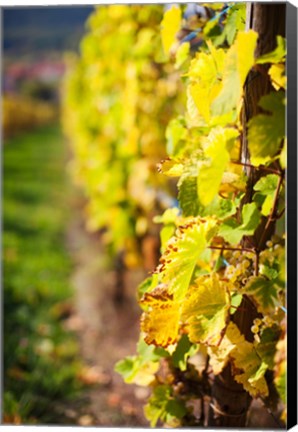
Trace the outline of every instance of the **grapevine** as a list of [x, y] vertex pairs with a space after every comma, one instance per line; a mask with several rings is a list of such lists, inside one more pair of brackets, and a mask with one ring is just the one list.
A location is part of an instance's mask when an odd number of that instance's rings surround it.
[[[138, 217], [149, 227], [151, 218], [160, 228], [161, 255], [155, 270], [138, 288], [138, 300], [143, 312], [140, 325], [141, 332], [136, 354], [121, 361], [115, 366], [126, 382], [151, 387], [152, 393], [145, 407], [145, 414], [153, 428], [160, 421], [169, 426], [204, 426], [216, 423], [216, 417], [230, 417], [236, 422], [244, 421], [251, 399], [260, 399], [270, 410], [274, 409], [274, 394], [278, 394], [285, 407], [286, 354], [285, 195], [286, 145], [285, 127], [286, 85], [285, 65], [286, 53], [285, 40], [281, 34], [276, 35], [275, 49], [257, 55], [258, 33], [246, 25], [246, 5], [233, 3], [227, 7], [223, 4], [211, 4], [194, 14], [187, 7], [171, 6], [162, 14], [159, 6], [98, 8], [91, 21], [93, 32], [84, 40], [82, 58], [69, 82], [71, 96], [66, 105], [70, 124], [82, 129], [75, 144], [75, 168], [89, 196], [89, 222], [93, 228], [108, 226], [109, 239], [129, 252], [140, 224]], [[132, 59], [131, 32], [136, 22], [141, 22], [145, 30], [149, 25], [159, 58], [148, 46], [146, 36], [140, 61], [152, 79], [136, 72], [137, 55]], [[240, 392], [246, 405], [245, 410], [230, 412], [221, 404], [216, 388], [218, 377], [228, 376], [233, 388]], [[155, 185], [155, 196], [165, 192], [170, 199], [162, 214], [157, 214], [157, 207], [144, 210], [141, 197]], [[137, 170], [147, 165], [157, 164], [159, 174], [154, 173], [136, 200], [129, 186], [138, 182]], [[120, 24], [127, 26], [127, 40], [117, 47], [111, 64], [104, 64], [106, 54], [114, 44], [108, 29]], [[248, 97], [256, 76], [265, 79], [267, 91], [259, 99], [252, 115], [248, 109]], [[135, 90], [148, 78], [148, 92], [154, 100], [152, 112], [141, 112], [139, 104], [144, 96]], [[109, 74], [121, 61], [130, 79], [118, 83], [118, 76]], [[143, 147], [149, 119], [155, 147], [146, 152]], [[153, 80], [161, 81], [168, 90], [163, 93], [152, 94]], [[72, 95], [84, 88], [84, 101], [81, 106]], [[286, 411], [284, 407], [280, 421], [286, 421]], [[98, 182], [105, 182], [105, 192]], [[128, 108], [122, 111], [123, 99]], [[171, 106], [170, 115], [166, 103]]]

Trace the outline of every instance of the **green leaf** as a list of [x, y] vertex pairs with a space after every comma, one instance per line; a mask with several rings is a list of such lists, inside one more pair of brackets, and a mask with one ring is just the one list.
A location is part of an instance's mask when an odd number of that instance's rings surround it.
[[154, 389], [152, 394], [147, 404], [144, 408], [144, 412], [146, 417], [150, 422], [150, 427], [155, 427], [159, 419], [164, 422], [170, 421], [172, 418], [181, 419], [187, 412], [184, 402], [174, 398], [172, 395], [172, 391], [170, 386], [166, 385], [157, 385]]
[[178, 200], [184, 216], [198, 216], [200, 209], [200, 204], [198, 199], [197, 186], [197, 177], [191, 176], [182, 176], [178, 184], [179, 193], [178, 194]]
[[160, 366], [158, 362], [149, 361], [145, 362], [138, 356], [131, 356], [117, 362], [114, 369], [122, 376], [125, 382], [129, 384], [132, 383], [142, 386], [148, 386], [153, 382], [155, 378], [155, 374]]
[[198, 183], [198, 193], [199, 201], [205, 206], [211, 203], [218, 192], [224, 172], [228, 163], [230, 158], [229, 154], [229, 150], [233, 145], [238, 135], [238, 131], [231, 128], [223, 128], [218, 126], [218, 127], [212, 129], [205, 141], [204, 146], [204, 153], [207, 160], [199, 164], [197, 181]]
[[271, 158], [277, 154], [280, 149], [282, 141], [285, 135], [285, 96], [283, 91], [273, 92], [261, 98], [259, 105], [265, 110], [271, 112], [271, 115], [264, 114], [260, 114], [252, 118], [248, 124], [248, 145], [251, 156], [251, 162], [255, 165], [259, 165], [267, 162]]
[[137, 290], [138, 295], [138, 299], [141, 299], [145, 293], [150, 291], [156, 287], [158, 283], [158, 279], [157, 275], [153, 274], [153, 275], [147, 278], [143, 281], [141, 283], [138, 287]]
[[240, 226], [234, 219], [230, 219], [224, 222], [221, 226], [218, 233], [221, 236], [232, 245], [238, 244], [244, 235], [249, 236], [253, 235], [255, 230], [259, 224], [260, 220], [260, 213], [255, 203], [244, 204], [242, 211], [242, 223]]
[[190, 341], [194, 343], [201, 343], [209, 345], [217, 345], [221, 338], [221, 332], [226, 326], [229, 313], [230, 303], [230, 298], [228, 293], [227, 284], [219, 280], [217, 273], [211, 275], [203, 276], [197, 279], [194, 285], [192, 285], [182, 307], [181, 319], [185, 322]]
[[248, 73], [255, 62], [254, 57], [254, 53], [258, 36], [256, 32], [252, 30], [246, 32], [239, 32], [235, 42], [230, 48], [227, 54], [225, 64], [223, 75], [223, 81], [222, 90], [212, 104], [212, 111], [213, 115], [223, 115], [235, 109], [240, 101], [243, 92], [242, 88], [245, 82]]
[[178, 69], [183, 65], [188, 58], [190, 50], [190, 44], [189, 42], [185, 42], [181, 44], [177, 50], [176, 55], [175, 68]]
[[116, 363], [114, 370], [120, 374], [122, 375], [126, 382], [128, 382], [133, 374], [136, 368], [136, 356], [130, 356]]
[[225, 27], [224, 30], [228, 44], [231, 45], [233, 42], [238, 31], [244, 31], [245, 29], [246, 13], [246, 4], [244, 3], [242, 4], [237, 4], [230, 9], [229, 9]]
[[262, 177], [254, 186], [254, 190], [260, 193], [258, 194], [264, 197], [261, 213], [265, 216], [269, 216], [271, 209], [273, 205], [274, 199], [278, 184], [279, 180], [279, 176], [275, 174], [269, 174], [269, 175]]
[[276, 346], [279, 338], [280, 332], [276, 325], [274, 327], [266, 328], [262, 331], [260, 338], [260, 342], [256, 346], [256, 350], [263, 362], [267, 365], [268, 369], [273, 370], [275, 365], [274, 359], [276, 351]]
[[212, 202], [206, 207], [205, 208], [202, 214], [203, 216], [206, 215], [216, 216], [219, 219], [224, 219], [235, 214], [237, 208], [237, 204], [236, 200], [227, 199], [221, 198], [217, 195], [216, 195]]
[[233, 293], [231, 296], [231, 305], [232, 307], [230, 313], [232, 316], [236, 311], [237, 309], [240, 305], [242, 301], [243, 296], [242, 295], [242, 294], [237, 293]]
[[166, 421], [170, 421], [173, 418], [181, 419], [182, 418], [186, 415], [187, 411], [185, 405], [182, 401], [175, 399], [170, 399], [167, 403], [165, 408], [166, 414]]
[[186, 135], [185, 120], [181, 117], [177, 117], [179, 118], [173, 119], [171, 120], [168, 125], [166, 131], [167, 147], [166, 145], [167, 153], [170, 156], [175, 156], [177, 152], [177, 149], [181, 140], [185, 139]]
[[172, 355], [172, 362], [174, 366], [175, 367], [179, 368], [181, 371], [185, 371], [187, 368], [187, 360], [188, 358], [196, 353], [198, 349], [198, 346], [191, 343], [187, 335], [182, 335], [173, 354]]
[[151, 396], [147, 404], [144, 408], [144, 412], [145, 416], [150, 422], [150, 427], [155, 427], [159, 419], [163, 420], [166, 414], [166, 406], [171, 393], [171, 388], [167, 385], [160, 385], [155, 387]]
[[142, 360], [142, 362], [151, 362], [149, 361], [157, 362], [159, 361], [161, 357], [166, 357], [168, 356], [168, 352], [162, 348], [160, 347], [156, 347], [152, 345], [148, 345], [141, 336], [141, 337], [137, 345], [137, 351]]
[[286, 39], [279, 35], [277, 37], [277, 45], [275, 49], [271, 52], [263, 55], [259, 57], [256, 61], [257, 64], [272, 63], [279, 63], [284, 61], [286, 53]]
[[160, 260], [160, 264], [156, 270], [160, 275], [161, 281], [168, 285], [169, 293], [174, 295], [177, 300], [185, 297], [194, 269], [199, 258], [207, 245], [208, 242], [215, 233], [216, 229], [216, 221], [210, 218], [203, 223], [198, 219], [193, 219], [189, 221], [184, 225], [179, 227], [177, 231], [177, 236], [172, 238], [168, 243], [167, 248]]
[[258, 311], [262, 313], [266, 314], [274, 309], [277, 304], [278, 292], [279, 288], [275, 280], [269, 280], [262, 276], [252, 276], [248, 281], [244, 288], [244, 292], [249, 295], [253, 296], [253, 297], [257, 303]]

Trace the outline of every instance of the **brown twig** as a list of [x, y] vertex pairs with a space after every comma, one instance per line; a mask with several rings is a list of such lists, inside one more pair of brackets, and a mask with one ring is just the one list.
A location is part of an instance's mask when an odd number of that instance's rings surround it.
[[247, 167], [253, 169], [257, 170], [261, 170], [273, 173], [279, 175], [277, 176], [282, 176], [283, 174], [283, 173], [279, 171], [272, 168], [263, 166], [264, 165], [256, 166], [255, 166], [251, 164], [238, 161], [234, 160], [231, 160], [231, 163]]
[[207, 247], [211, 249], [226, 251], [225, 250], [235, 251], [246, 252], [254, 252], [255, 254], [255, 249], [246, 248], [242, 247], [243, 248], [239, 248], [225, 247], [227, 246], [222, 247], [212, 246]]

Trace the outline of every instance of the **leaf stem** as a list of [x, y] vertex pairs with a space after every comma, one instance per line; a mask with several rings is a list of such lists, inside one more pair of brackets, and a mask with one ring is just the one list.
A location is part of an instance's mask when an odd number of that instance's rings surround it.
[[281, 176], [284, 174], [278, 170], [276, 170], [272, 168], [263, 166], [264, 165], [256, 166], [252, 165], [252, 164], [241, 162], [242, 161], [231, 160], [231, 163], [247, 167], [253, 169], [258, 170], [262, 170], [273, 173], [278, 174], [276, 175]]
[[229, 247], [223, 246], [225, 247], [212, 246], [207, 247], [210, 249], [221, 250], [223, 251], [228, 250], [234, 251], [249, 252], [254, 252], [255, 254], [255, 248], [243, 248], [245, 247], [239, 248], [235, 248]]

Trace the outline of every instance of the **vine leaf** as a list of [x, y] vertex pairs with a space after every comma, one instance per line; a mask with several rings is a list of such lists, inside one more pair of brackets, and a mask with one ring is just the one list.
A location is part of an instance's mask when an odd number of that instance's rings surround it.
[[275, 280], [276, 279], [270, 280], [262, 276], [252, 276], [248, 281], [244, 289], [245, 293], [252, 296], [256, 300], [257, 304], [258, 311], [265, 314], [269, 312], [276, 306], [276, 301], [278, 297], [278, 292], [279, 288]]
[[268, 387], [264, 375], [269, 366], [259, 356], [253, 343], [248, 342], [240, 332], [236, 324], [230, 322], [219, 347], [208, 347], [208, 353], [210, 357], [210, 364], [213, 368], [213, 372], [216, 374], [220, 374], [230, 359], [232, 361], [236, 372], [235, 376], [235, 380], [243, 385], [244, 389], [250, 393], [253, 397], [264, 396], [268, 396]]
[[277, 45], [275, 49], [271, 52], [263, 55], [259, 57], [256, 61], [257, 64], [272, 63], [279, 63], [283, 61], [284, 61], [286, 53], [286, 39], [279, 35], [277, 37]]
[[249, 342], [245, 341], [233, 350], [234, 363], [237, 369], [242, 369], [244, 373], [236, 374], [235, 376], [235, 380], [243, 385], [244, 389], [249, 392], [252, 397], [267, 396], [268, 394], [268, 389], [266, 381], [264, 377], [265, 372], [268, 368], [267, 364], [261, 360], [256, 351], [253, 344]]
[[198, 351], [198, 346], [191, 343], [188, 337], [185, 333], [180, 339], [174, 352], [172, 356], [172, 360], [174, 367], [178, 367], [181, 371], [185, 371], [187, 368], [187, 359]]
[[172, 119], [169, 123], [167, 127], [166, 132], [167, 145], [166, 147], [168, 155], [172, 156], [176, 155], [179, 144], [181, 140], [185, 139], [187, 132], [184, 123], [183, 119], [178, 117], [179, 118]]
[[219, 79], [223, 72], [225, 53], [223, 49], [215, 49], [211, 42], [208, 42], [207, 44], [211, 54], [201, 52], [191, 61], [188, 73], [186, 74], [190, 79], [190, 83], [187, 88], [188, 102], [188, 111], [190, 118], [198, 118], [202, 117], [206, 123], [213, 120], [210, 115], [210, 108], [212, 101], [217, 97], [223, 85]]
[[183, 304], [181, 317], [182, 321], [186, 323], [186, 328], [191, 342], [196, 343], [203, 343], [209, 345], [215, 345], [219, 343], [222, 337], [221, 333], [227, 325], [228, 314], [230, 306], [230, 297], [227, 288], [227, 284], [219, 280], [219, 276], [215, 273], [210, 276], [202, 277], [198, 278], [192, 286]]
[[223, 128], [219, 126], [212, 129], [212, 130], [206, 139], [204, 145], [204, 153], [207, 160], [199, 164], [198, 177], [197, 179], [198, 183], [198, 196], [201, 203], [205, 206], [211, 203], [218, 192], [219, 188], [224, 172], [229, 161], [230, 160], [229, 151], [238, 136], [238, 132], [236, 129], [228, 128]]
[[144, 408], [144, 412], [146, 417], [150, 422], [150, 427], [155, 427], [159, 419], [165, 422], [169, 421], [173, 418], [181, 418], [185, 415], [187, 411], [183, 402], [176, 399], [172, 396], [172, 390], [169, 385], [163, 384], [155, 387], [151, 396], [147, 404]]
[[[275, 174], [270, 174], [263, 177], [254, 185], [254, 190], [258, 192], [257, 196], [261, 196], [263, 199], [261, 213], [265, 216], [269, 216], [270, 212], [273, 205], [275, 195], [279, 180], [279, 176]], [[255, 195], [254, 198], [255, 200]]]
[[230, 48], [227, 54], [223, 74], [222, 90], [212, 104], [212, 111], [213, 115], [222, 115], [227, 113], [236, 108], [241, 98], [243, 90], [242, 89], [248, 73], [255, 62], [254, 53], [258, 36], [256, 32], [252, 30], [245, 32], [239, 32], [234, 44]]
[[144, 310], [146, 309], [141, 318], [141, 329], [144, 333], [144, 339], [147, 344], [152, 344], [166, 348], [167, 347], [177, 342], [180, 316], [180, 304], [173, 300], [173, 295], [169, 294], [167, 290], [164, 286], [158, 286], [153, 291], [144, 294], [143, 298], [139, 302]]
[[182, 66], [187, 59], [188, 59], [190, 50], [190, 44], [189, 42], [185, 42], [181, 44], [177, 50], [176, 55], [175, 68], [178, 69]]
[[245, 342], [245, 338], [240, 332], [236, 324], [231, 321], [228, 325], [224, 336], [219, 346], [214, 346], [208, 347], [207, 351], [210, 357], [210, 365], [212, 366], [214, 374], [220, 374], [230, 359], [230, 355], [235, 348], [240, 344]]
[[256, 350], [258, 354], [261, 358], [267, 365], [269, 369], [273, 370], [275, 365], [274, 361], [274, 357], [276, 352], [276, 348], [278, 340], [280, 333], [276, 325], [272, 327], [268, 327], [263, 330], [261, 335], [260, 342], [256, 346]]
[[189, 219], [186, 224], [179, 227], [176, 231], [177, 235], [169, 240], [166, 250], [160, 259], [160, 263], [156, 270], [160, 274], [161, 282], [168, 284], [168, 289], [169, 293], [174, 295], [176, 299], [183, 299], [188, 289], [189, 285], [194, 269], [199, 258], [204, 251], [208, 242], [216, 232], [216, 220], [212, 218], [201, 220], [198, 218]]
[[142, 386], [148, 386], [153, 382], [155, 378], [155, 374], [159, 368], [159, 363], [151, 361], [143, 362], [141, 358], [137, 356], [131, 356], [119, 361], [115, 366], [115, 371], [119, 373], [123, 378], [125, 382], [129, 384], [132, 383]]
[[197, 186], [197, 177], [189, 175], [187, 176], [182, 176], [178, 184], [179, 193], [178, 194], [178, 199], [184, 216], [198, 216], [200, 208], [200, 204], [198, 199]]
[[259, 224], [260, 220], [260, 213], [255, 203], [248, 203], [243, 206], [242, 211], [242, 224], [239, 225], [234, 219], [229, 219], [224, 222], [219, 228], [218, 235], [221, 236], [228, 242], [232, 245], [238, 244], [244, 235], [249, 236], [253, 235], [255, 230]]
[[138, 355], [133, 356], [129, 356], [120, 361], [116, 363], [115, 367], [115, 371], [119, 373], [123, 378], [126, 383], [133, 383], [142, 386], [148, 386], [153, 382], [155, 378], [155, 374], [159, 368], [159, 362], [160, 358], [168, 355], [167, 351], [161, 351], [161, 349], [156, 347], [147, 345], [141, 338], [138, 343], [137, 348]]
[[164, 14], [163, 19], [161, 23], [161, 36], [163, 48], [165, 53], [168, 54], [176, 40], [176, 33], [180, 30], [181, 24], [181, 10], [178, 6], [174, 6], [167, 10]]
[[285, 73], [285, 65], [281, 63], [282, 64], [273, 64], [270, 68], [268, 72], [269, 75], [271, 79], [271, 82], [273, 86], [277, 91], [281, 88], [285, 89], [287, 80]]
[[183, 164], [173, 159], [168, 158], [164, 160], [163, 160], [157, 165], [158, 171], [170, 177], [178, 177], [182, 175], [183, 171]]
[[251, 163], [257, 166], [267, 162], [270, 158], [274, 157], [280, 148], [282, 140], [285, 135], [285, 96], [283, 91], [273, 92], [262, 97], [258, 105], [265, 110], [270, 112], [270, 115], [264, 114], [259, 114], [251, 119], [248, 124], [248, 145], [251, 156]]

